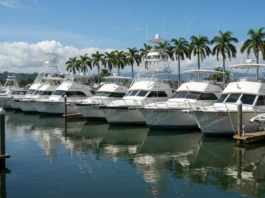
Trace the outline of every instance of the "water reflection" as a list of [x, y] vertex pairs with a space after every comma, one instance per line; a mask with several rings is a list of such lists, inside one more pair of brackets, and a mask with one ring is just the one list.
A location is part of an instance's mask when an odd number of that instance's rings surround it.
[[[177, 184], [171, 185], [173, 183], [179, 181], [187, 182], [187, 186], [194, 185], [210, 186], [220, 190], [228, 190], [251, 196], [261, 197], [265, 195], [265, 145], [255, 145], [246, 149], [236, 150], [234, 140], [222, 139], [204, 138], [201, 133], [184, 133], [182, 134], [165, 131], [159, 132], [149, 132], [148, 128], [144, 127], [110, 127], [107, 123], [101, 122], [69, 122], [66, 136], [64, 129], [64, 122], [63, 118], [57, 117], [40, 117], [37, 115], [27, 115], [12, 112], [7, 114], [8, 141], [22, 141], [26, 143], [31, 140], [36, 142], [51, 166], [55, 166], [55, 162], [59, 160], [61, 156], [67, 153], [66, 157], [77, 165], [81, 174], [89, 174], [93, 176], [101, 174], [94, 170], [100, 168], [105, 169], [102, 165], [108, 161], [119, 162], [125, 162], [140, 175], [148, 191], [158, 196], [162, 194], [164, 195], [173, 188], [179, 192], [183, 190]], [[115, 180], [115, 176], [111, 179]]]

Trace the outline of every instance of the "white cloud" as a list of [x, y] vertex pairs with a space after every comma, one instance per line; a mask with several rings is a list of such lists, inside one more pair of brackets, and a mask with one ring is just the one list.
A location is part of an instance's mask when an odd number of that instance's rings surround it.
[[102, 53], [112, 50], [110, 49], [88, 48], [84, 48], [80, 49], [72, 46], [65, 46], [58, 42], [54, 41], [43, 41], [34, 44], [30, 44], [25, 42], [0, 42], [0, 70], [3, 71], [28, 72], [38, 72], [43, 71], [43, 66], [46, 59], [45, 53], [54, 52], [59, 54], [59, 61], [58, 65], [60, 72], [65, 72], [65, 62], [71, 57], [82, 55], [86, 53], [90, 55], [98, 50]]
[[[102, 53], [113, 50], [115, 49], [106, 49], [92, 47], [82, 48], [77, 48], [73, 46], [69, 46], [63, 45], [59, 42], [53, 40], [51, 41], [42, 41], [37, 43], [31, 44], [24, 42], [0, 42], [0, 71], [25, 72], [39, 72], [43, 71], [43, 66], [46, 59], [45, 53], [50, 52], [55, 52], [59, 54], [59, 61], [58, 65], [60, 72], [65, 72], [65, 62], [71, 57], [82, 55], [86, 53], [90, 56], [90, 55], [98, 50]], [[216, 57], [210, 56], [205, 59], [201, 64], [201, 69], [212, 69], [219, 66], [222, 66], [222, 61], [221, 56], [219, 61], [216, 60]], [[189, 69], [197, 69], [197, 57], [193, 57], [191, 60], [187, 59], [181, 62], [181, 71]], [[246, 54], [242, 55], [239, 51], [241, 44], [237, 44], [238, 51], [237, 58], [233, 58], [230, 63], [229, 59], [226, 62], [226, 67], [228, 70], [229, 65], [233, 64], [244, 63], [247, 57]], [[170, 66], [173, 72], [173, 73], [177, 73], [177, 62], [172, 62]], [[144, 69], [143, 64], [139, 67], [135, 66], [134, 65], [135, 71]], [[130, 72], [131, 68], [128, 65], [122, 72]], [[96, 69], [92, 69], [94, 70], [89, 73], [97, 73]], [[250, 56], [250, 58], [254, 58], [254, 56]]]
[[18, 7], [19, 3], [18, 0], [0, 0], [0, 6], [6, 6], [4, 7], [14, 8]]

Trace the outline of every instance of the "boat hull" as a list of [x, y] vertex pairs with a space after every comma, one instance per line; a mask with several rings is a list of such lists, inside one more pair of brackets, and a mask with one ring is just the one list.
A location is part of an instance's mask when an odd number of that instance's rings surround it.
[[[41, 101], [37, 101], [36, 104], [36, 108], [39, 113], [45, 114], [62, 115], [65, 113], [65, 106], [64, 102], [53, 102]], [[77, 109], [76, 105], [72, 104], [68, 104], [70, 105], [67, 105], [67, 113], [70, 114], [78, 113], [78, 109]]]
[[77, 108], [78, 108], [78, 112], [80, 112], [83, 116], [84, 117], [89, 120], [106, 120], [106, 118], [104, 112], [100, 109], [94, 106], [90, 105], [84, 105], [76, 104]]
[[20, 101], [20, 107], [23, 112], [37, 112], [36, 106], [35, 105], [35, 101]]
[[151, 129], [169, 129], [173, 130], [182, 129], [198, 129], [198, 127], [195, 116], [181, 112], [183, 110], [181, 109], [146, 109], [142, 108], [138, 110], [142, 113], [142, 114], [148, 127]]
[[[194, 114], [199, 127], [204, 134], [204, 135], [209, 136], [233, 136], [237, 130], [237, 112], [205, 112], [201, 111], [203, 112], [195, 112]], [[244, 125], [244, 132], [246, 133], [255, 131], [259, 131], [259, 124], [255, 123], [250, 123], [250, 119], [258, 114], [255, 113], [257, 112], [243, 112], [242, 121], [242, 125]]]
[[144, 119], [142, 115], [138, 109], [129, 109], [126, 107], [124, 108], [102, 108], [103, 111], [106, 117], [106, 119], [110, 125], [128, 125], [135, 124], [144, 125], [146, 124]]
[[17, 110], [21, 110], [21, 102], [18, 100], [13, 99], [9, 101], [9, 103], [12, 109]]

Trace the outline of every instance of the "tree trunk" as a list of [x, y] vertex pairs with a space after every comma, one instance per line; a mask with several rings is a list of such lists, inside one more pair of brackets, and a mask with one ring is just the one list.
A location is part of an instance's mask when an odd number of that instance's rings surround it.
[[200, 55], [198, 53], [198, 70], [200, 70]]
[[120, 75], [120, 67], [118, 65], [118, 75]]
[[[200, 70], [200, 54], [198, 54], [198, 70]], [[198, 80], [200, 80], [200, 73], [198, 76]]]
[[[258, 65], [259, 62], [259, 49], [257, 52], [256, 61]], [[257, 80], [259, 77], [259, 67], [257, 67]]]
[[134, 78], [134, 73], [133, 68], [133, 64], [131, 65], [132, 67], [132, 78]]
[[226, 77], [225, 68], [225, 59], [223, 55], [223, 83], [225, 86], [225, 75]]
[[100, 67], [98, 65], [98, 85], [100, 82]]
[[178, 88], [179, 88], [181, 84], [180, 79], [180, 56], [178, 56]]

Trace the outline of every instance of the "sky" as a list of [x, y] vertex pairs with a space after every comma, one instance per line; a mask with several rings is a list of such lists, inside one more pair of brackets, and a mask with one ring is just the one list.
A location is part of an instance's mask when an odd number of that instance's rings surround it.
[[[264, 13], [265, 0], [224, 0], [220, 1], [208, 0], [129, 0], [99, 0], [95, 1], [89, 0], [0, 0], [0, 71], [32, 72], [39, 71], [45, 60], [45, 53], [52, 51], [58, 52], [60, 56], [59, 63], [60, 71], [65, 72], [65, 62], [70, 57], [86, 53], [90, 54], [98, 50], [102, 52], [110, 51], [114, 49], [119, 49], [123, 50], [129, 47], [142, 47], [146, 40], [153, 38], [155, 34], [159, 34], [164, 38], [170, 40], [174, 38], [184, 37], [188, 40], [193, 35], [204, 35], [211, 39], [220, 31], [232, 31], [234, 36], [241, 42], [237, 46], [239, 49], [244, 40], [248, 39], [247, 32], [250, 28], [257, 29], [264, 26], [265, 12]], [[216, 57], [209, 57], [203, 62], [203, 67], [215, 67], [222, 64], [216, 60]], [[195, 58], [191, 60], [185, 60], [182, 64], [182, 70], [189, 68], [195, 68], [197, 63]], [[238, 63], [246, 59], [246, 55], [239, 54], [231, 63]], [[172, 62], [172, 69], [176, 68], [176, 63]], [[124, 70], [130, 71], [129, 67]]]

